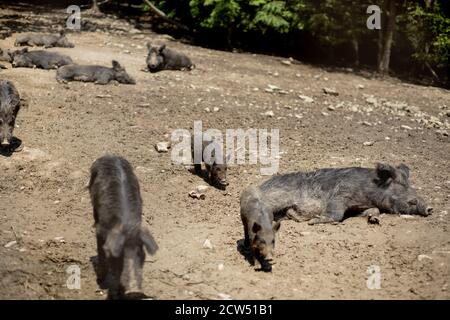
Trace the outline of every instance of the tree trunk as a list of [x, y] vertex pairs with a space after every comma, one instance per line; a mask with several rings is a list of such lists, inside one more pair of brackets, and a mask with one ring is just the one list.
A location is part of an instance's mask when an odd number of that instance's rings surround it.
[[[388, 73], [389, 69], [391, 50], [395, 28], [396, 17], [397, 13], [397, 9], [396, 4], [397, 0], [386, 0], [385, 13], [387, 10], [387, 21], [380, 32], [380, 36], [378, 44], [378, 50], [379, 48], [378, 57], [378, 64], [377, 68], [379, 73]], [[384, 27], [386, 30], [383, 32]]]
[[360, 61], [359, 60], [359, 43], [357, 39], [355, 37], [352, 41], [352, 45], [354, 54], [354, 66], [357, 68], [359, 68]]
[[91, 0], [93, 1], [93, 5], [91, 9], [93, 10], [91, 11], [94, 11], [99, 12], [100, 10], [98, 5], [97, 0]]

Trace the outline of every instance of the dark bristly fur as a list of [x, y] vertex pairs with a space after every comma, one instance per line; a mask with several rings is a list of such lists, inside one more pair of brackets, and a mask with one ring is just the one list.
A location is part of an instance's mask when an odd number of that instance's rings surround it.
[[127, 84], [135, 84], [135, 80], [129, 76], [125, 69], [116, 61], [114, 59], [112, 62], [112, 68], [105, 67], [96, 65], [82, 65], [72, 64], [62, 67], [57, 70], [56, 78], [58, 82], [76, 81], [93, 82], [97, 84], [107, 84], [111, 81], [115, 80], [120, 83]]
[[167, 48], [165, 44], [158, 46], [154, 46], [147, 42], [148, 55], [146, 61], [148, 68], [150, 72], [156, 72], [164, 70], [192, 70], [195, 66], [187, 56], [183, 54]]
[[33, 68], [35, 67], [45, 69], [53, 69], [69, 64], [73, 63], [72, 59], [68, 56], [60, 54], [56, 52], [51, 52], [43, 50], [29, 51], [28, 52], [28, 48], [23, 48], [25, 49], [18, 50], [11, 53], [13, 67], [24, 67]]
[[149, 254], [155, 254], [158, 247], [150, 232], [145, 228], [141, 226], [142, 204], [138, 180], [129, 162], [120, 156], [106, 155], [96, 160], [91, 167], [91, 175], [89, 187], [95, 222], [98, 256], [97, 279], [98, 283], [108, 289], [108, 297], [112, 299], [123, 298], [127, 284], [128, 272], [125, 267], [128, 258], [133, 261], [137, 281], [140, 288], [142, 269], [145, 258], [144, 246]]
[[64, 33], [65, 32], [61, 32], [56, 34], [44, 34], [30, 33], [18, 35], [15, 41], [14, 46], [44, 46], [45, 48], [58, 47], [65, 47], [72, 48], [75, 46], [69, 42]]
[[21, 106], [19, 93], [11, 81], [3, 80], [0, 83], [0, 147], [4, 145], [8, 146], [11, 142], [15, 125], [16, 118]]
[[[205, 148], [209, 146], [213, 146], [210, 144], [218, 143], [211, 140], [202, 139], [201, 158], [200, 163], [195, 163], [195, 150], [194, 148], [195, 136], [192, 140], [191, 151], [192, 149], [192, 161], [193, 159], [195, 173], [199, 175], [202, 171], [202, 163], [205, 162], [205, 167], [207, 171], [210, 184], [217, 187], [221, 189], [225, 189], [228, 185], [227, 178], [227, 160], [226, 156], [222, 161], [216, 161], [215, 156], [215, 150], [214, 148], [211, 154], [212, 156], [211, 160], [206, 162], [203, 156]], [[223, 150], [222, 146], [218, 146], [220, 150]]]
[[386, 164], [379, 164], [374, 168], [363, 168], [355, 167], [334, 169], [330, 168], [309, 172], [298, 172], [274, 176], [257, 187], [251, 187], [244, 191], [241, 197], [241, 216], [244, 226], [245, 244], [252, 247], [259, 246], [256, 256], [262, 252], [270, 254], [273, 248], [269, 245], [275, 237], [275, 231], [272, 226], [272, 222], [288, 215], [295, 215], [300, 220], [309, 220], [309, 224], [338, 222], [343, 220], [345, 212], [353, 212], [364, 214], [368, 209], [376, 208], [383, 212], [426, 216], [430, 214], [432, 209], [428, 207], [423, 199], [417, 195], [415, 189], [410, 186], [409, 179], [409, 168], [403, 164], [396, 167]]

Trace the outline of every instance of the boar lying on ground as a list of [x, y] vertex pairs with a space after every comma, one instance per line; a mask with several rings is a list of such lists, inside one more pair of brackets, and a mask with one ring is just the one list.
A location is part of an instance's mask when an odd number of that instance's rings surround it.
[[0, 61], [12, 62], [12, 60], [11, 55], [9, 50], [3, 50], [1, 47], [0, 49]]
[[96, 160], [91, 167], [91, 173], [89, 188], [95, 223], [98, 255], [97, 276], [97, 282], [104, 288], [108, 289], [108, 299], [123, 299], [128, 280], [127, 261], [132, 260], [137, 283], [140, 289], [142, 280], [142, 269], [145, 258], [144, 246], [148, 253], [154, 255], [158, 247], [150, 232], [145, 228], [141, 226], [142, 204], [138, 180], [129, 162], [120, 156], [106, 155]]
[[0, 83], [0, 148], [8, 148], [11, 144], [14, 129], [15, 125], [15, 121], [21, 105], [19, 93], [15, 87], [11, 82], [3, 79]]
[[167, 48], [165, 44], [158, 46], [153, 46], [149, 43], [147, 43], [148, 54], [146, 60], [147, 66], [149, 71], [153, 73], [164, 70], [192, 70], [195, 66], [187, 56], [181, 53], [179, 53]]
[[135, 80], [129, 76], [125, 69], [116, 61], [114, 59], [112, 62], [112, 68], [94, 65], [79, 65], [73, 64], [62, 67], [57, 70], [56, 80], [59, 82], [66, 83], [69, 81], [75, 81], [94, 82], [97, 84], [107, 84], [111, 81], [115, 80], [120, 83], [127, 84], [135, 84]]
[[396, 167], [386, 164], [377, 164], [376, 168], [360, 168], [356, 167], [333, 169], [323, 169], [312, 172], [299, 172], [275, 176], [268, 180], [258, 187], [251, 187], [244, 191], [241, 197], [241, 215], [244, 227], [245, 244], [251, 247], [257, 259], [262, 260], [270, 254], [273, 248], [271, 245], [276, 231], [272, 225], [272, 221], [277, 221], [288, 214], [295, 215], [301, 220], [309, 220], [309, 224], [338, 222], [344, 220], [344, 213], [352, 213], [358, 215], [365, 214], [368, 210], [376, 208], [382, 212], [426, 216], [431, 214], [432, 208], [428, 207], [423, 199], [417, 195], [415, 189], [410, 186], [409, 178], [410, 170], [406, 165], [402, 164]]
[[72, 48], [75, 46], [71, 43], [70, 43], [66, 37], [64, 31], [57, 34], [44, 34], [30, 33], [18, 35], [15, 41], [14, 46], [44, 46], [45, 48], [58, 47], [65, 47]]
[[[210, 139], [206, 140], [200, 138], [202, 142], [198, 151], [199, 154], [196, 160], [195, 153], [195, 136], [192, 140], [192, 158], [194, 165], [194, 170], [197, 175], [201, 175], [202, 171], [202, 162], [204, 162], [206, 170], [207, 171], [210, 184], [217, 187], [221, 189], [225, 189], [228, 184], [226, 174], [227, 176], [227, 163], [226, 163], [228, 159], [223, 156], [221, 161], [220, 158], [216, 158], [216, 150], [223, 150], [222, 145], [219, 144]], [[207, 154], [209, 158], [205, 158], [205, 154]]]
[[29, 51], [28, 52], [28, 48], [23, 48], [25, 49], [18, 50], [11, 53], [13, 67], [25, 67], [32, 68], [53, 69], [69, 64], [73, 63], [72, 59], [68, 56], [60, 54], [56, 52], [51, 52], [43, 50]]

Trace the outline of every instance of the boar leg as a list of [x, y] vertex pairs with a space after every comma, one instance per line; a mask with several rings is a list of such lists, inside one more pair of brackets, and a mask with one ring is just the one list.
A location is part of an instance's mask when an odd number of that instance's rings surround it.
[[242, 220], [244, 228], [244, 246], [247, 248], [251, 247], [250, 246], [250, 241], [248, 229], [248, 220], [244, 217], [242, 217]]
[[111, 278], [110, 277], [110, 282], [108, 285], [108, 299], [121, 299], [124, 297], [125, 289], [121, 281], [121, 276], [124, 269], [124, 256], [123, 254], [118, 257], [109, 256], [108, 260], [108, 264]]
[[110, 80], [108, 76], [106, 74], [105, 76], [101, 75], [95, 82], [97, 84], [105, 85], [108, 84], [109, 80]]
[[312, 225], [322, 223], [333, 223], [342, 221], [344, 217], [345, 212], [345, 208], [343, 203], [342, 200], [338, 199], [331, 199], [327, 207], [327, 210], [325, 214], [312, 219], [307, 224]]
[[104, 237], [99, 234], [97, 234], [97, 254], [98, 252], [97, 260], [98, 258], [96, 271], [97, 275], [97, 284], [100, 285], [105, 281], [107, 273], [107, 269], [106, 258], [105, 253], [103, 248], [105, 241]]
[[201, 164], [194, 164], [194, 170], [196, 174], [200, 175], [202, 173]]

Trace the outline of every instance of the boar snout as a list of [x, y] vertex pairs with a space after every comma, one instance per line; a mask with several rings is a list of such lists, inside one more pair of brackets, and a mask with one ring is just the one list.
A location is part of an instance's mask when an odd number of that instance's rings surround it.
[[3, 147], [7, 147], [10, 146], [10, 141], [5, 137], [4, 137], [1, 142], [1, 146]]

